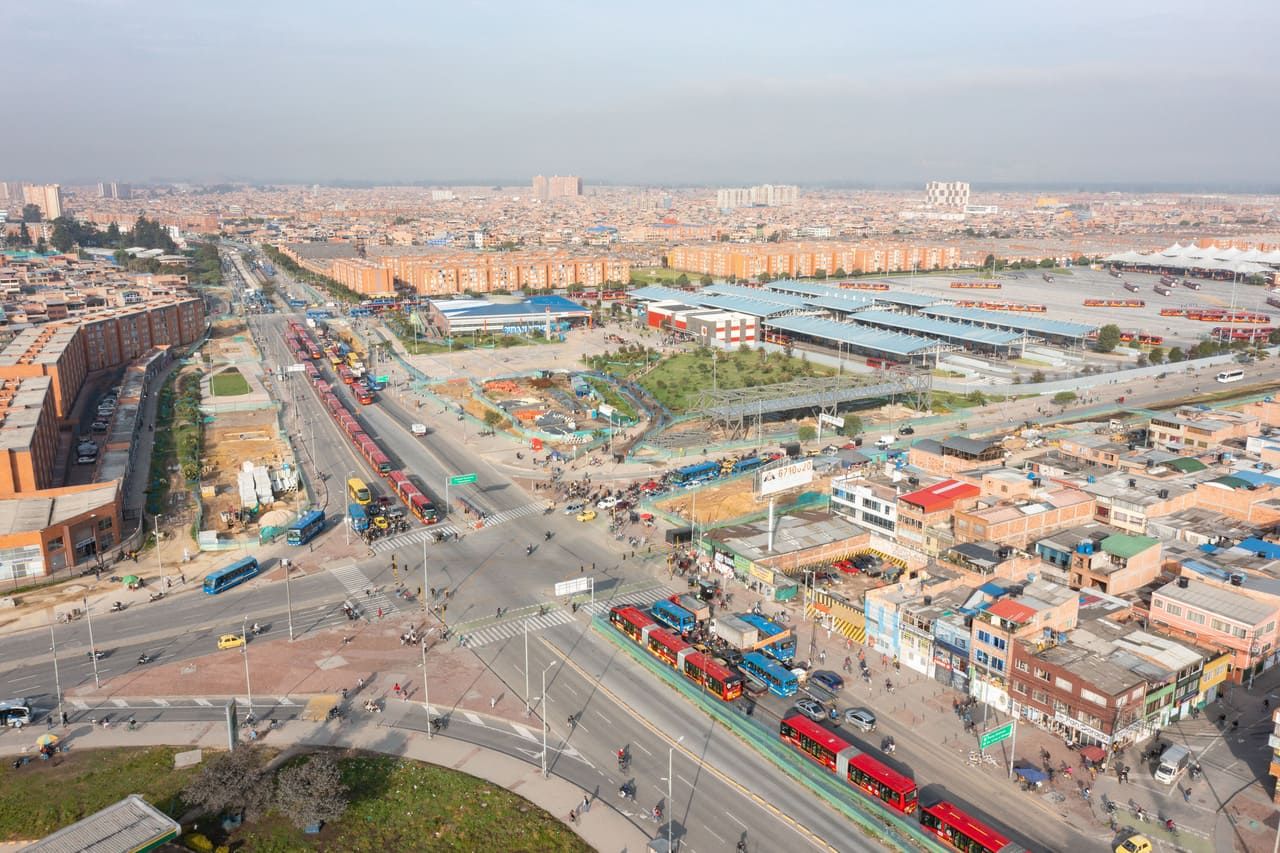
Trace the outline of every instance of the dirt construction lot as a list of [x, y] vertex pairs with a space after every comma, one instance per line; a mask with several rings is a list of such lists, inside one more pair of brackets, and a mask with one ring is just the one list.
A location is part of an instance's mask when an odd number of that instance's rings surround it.
[[[745, 475], [734, 480], [698, 489], [696, 500], [696, 522], [699, 526], [719, 524], [767, 509], [767, 501], [757, 501], [754, 495], [755, 478]], [[695, 499], [689, 491], [680, 491], [655, 502], [656, 507], [666, 512], [673, 513], [692, 521]], [[830, 477], [815, 477], [813, 482], [804, 491], [824, 492], [829, 490]], [[780, 496], [778, 505], [786, 505], [795, 496]]]
[[275, 411], [271, 409], [255, 410], [220, 414], [205, 428], [202, 474], [202, 487], [214, 486], [215, 496], [203, 498], [205, 529], [227, 529], [218, 519], [221, 512], [235, 512], [240, 504], [237, 482], [237, 475], [243, 462], [249, 461], [275, 469], [292, 458], [287, 443], [279, 433]]

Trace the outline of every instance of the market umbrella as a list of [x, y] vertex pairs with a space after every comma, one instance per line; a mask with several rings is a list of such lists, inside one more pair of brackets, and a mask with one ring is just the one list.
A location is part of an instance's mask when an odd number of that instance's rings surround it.
[[36, 741], [36, 745], [41, 748], [54, 745], [59, 741], [59, 737], [56, 735], [49, 732], [38, 737]]
[[1081, 756], [1087, 760], [1095, 763], [1103, 761], [1106, 757], [1106, 752], [1102, 747], [1095, 745], [1089, 745], [1080, 749]]
[[140, 578], [135, 575], [127, 575], [122, 578], [122, 583], [127, 586], [128, 586], [140, 583]]
[[1026, 780], [1029, 784], [1038, 785], [1043, 783], [1048, 778], [1047, 773], [1036, 768], [1027, 766], [1014, 767], [1014, 773]]

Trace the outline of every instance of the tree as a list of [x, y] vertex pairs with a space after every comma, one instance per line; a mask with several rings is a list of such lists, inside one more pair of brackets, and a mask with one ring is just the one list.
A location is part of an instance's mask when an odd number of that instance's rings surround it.
[[47, 243], [42, 235], [37, 241], [35, 247], [35, 252], [42, 254], [46, 253], [48, 248]]
[[1280, 329], [1275, 329], [1268, 334], [1268, 343], [1274, 345], [1280, 344]]
[[1165, 359], [1165, 352], [1162, 347], [1156, 346], [1151, 349], [1147, 355], [1148, 361], [1153, 365], [1158, 365], [1163, 363]]
[[1121, 329], [1115, 324], [1106, 324], [1100, 328], [1098, 334], [1095, 344], [1095, 348], [1098, 352], [1105, 353], [1113, 352], [1119, 344], [1121, 340]]
[[846, 271], [841, 267], [837, 267], [834, 273], [835, 277], [839, 278], [843, 278], [847, 276]]
[[271, 804], [271, 786], [264, 753], [256, 746], [241, 747], [213, 757], [183, 790], [183, 799], [189, 805], [201, 807], [205, 812], [216, 814], [227, 812], [253, 817], [263, 814]]
[[712, 276], [703, 274], [700, 279], [700, 283], [705, 286], [711, 285], [714, 283], [714, 279]]
[[109, 224], [105, 234], [105, 240], [109, 246], [118, 246], [121, 244], [122, 236], [118, 225], [114, 221]]
[[28, 203], [23, 206], [22, 211], [22, 222], [38, 223], [42, 221], [43, 215], [40, 207], [35, 204]]
[[1054, 260], [1050, 258], [1045, 258], [1040, 260], [1039, 267], [1048, 269], [1049, 268], [1053, 268], [1055, 264]]
[[863, 423], [860, 417], [855, 414], [846, 414], [843, 416], [844, 424], [841, 428], [840, 433], [845, 436], [850, 438], [855, 437], [863, 431]]
[[1035, 384], [1042, 383], [1045, 381], [1046, 377], [1043, 371], [1038, 369], [1031, 375], [1031, 382]]
[[801, 441], [810, 441], [816, 438], [816, 427], [806, 424], [800, 426], [798, 430], [798, 436]]
[[27, 247], [31, 246], [32, 242], [30, 232], [27, 227], [27, 223], [23, 221], [19, 229], [18, 242], [19, 246]]
[[69, 252], [75, 243], [72, 231], [61, 220], [55, 224], [51, 239], [52, 245], [61, 252]]
[[327, 752], [309, 756], [301, 762], [282, 768], [277, 775], [274, 802], [275, 808], [299, 828], [334, 820], [344, 813], [348, 805], [348, 790], [342, 782], [338, 764]]
[[987, 399], [981, 390], [975, 390], [966, 394], [965, 400], [979, 406], [986, 405]]
[[681, 273], [675, 280], [677, 284], [682, 285], [689, 285], [690, 280], [687, 274]]
[[1178, 363], [1185, 360], [1185, 355], [1183, 351], [1180, 347], [1174, 346], [1169, 350], [1167, 358], [1169, 363]]
[[813, 278], [820, 280], [825, 280], [827, 277], [827, 273], [825, 269], [816, 269], [813, 274]]
[[1078, 399], [1076, 394], [1071, 391], [1062, 391], [1055, 394], [1051, 401], [1055, 404], [1064, 407], [1074, 402]]

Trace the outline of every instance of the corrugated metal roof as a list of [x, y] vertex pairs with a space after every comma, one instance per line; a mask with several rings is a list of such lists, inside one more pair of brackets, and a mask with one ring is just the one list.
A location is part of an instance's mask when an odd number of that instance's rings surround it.
[[949, 304], [947, 300], [931, 294], [905, 291], [874, 292], [873, 297], [875, 301], [887, 304], [908, 306], [918, 308], [941, 304]]
[[891, 332], [873, 330], [867, 327], [822, 318], [803, 316], [774, 318], [767, 322], [767, 326], [786, 332], [809, 335], [818, 338], [893, 355], [911, 355], [943, 346], [943, 342], [933, 339]]
[[747, 298], [787, 305], [797, 308], [804, 308], [809, 300], [803, 297], [771, 290], [767, 288], [760, 288], [729, 284], [714, 284], [706, 287], [703, 293]]
[[707, 295], [698, 296], [693, 299], [698, 305], [736, 312], [762, 318], [766, 318], [787, 313], [805, 307], [786, 304], [771, 300], [730, 295]]
[[139, 795], [131, 795], [125, 799], [111, 805], [24, 848], [39, 853], [118, 853], [124, 851], [147, 849], [175, 838], [181, 833], [181, 825], [147, 803]]
[[660, 286], [645, 286], [627, 291], [627, 297], [647, 301], [660, 301], [675, 300], [689, 303], [699, 295], [695, 292]]
[[1159, 595], [1245, 625], [1255, 625], [1272, 615], [1272, 608], [1244, 594], [1195, 580], [1189, 580], [1187, 588], [1179, 587], [1175, 580], [1156, 590]]
[[1002, 328], [1024, 330], [1033, 333], [1072, 338], [1082, 338], [1098, 330], [1099, 326], [1063, 321], [1053, 320], [1032, 315], [1026, 315], [947, 305], [923, 308], [921, 313], [940, 318], [989, 324]]
[[903, 330], [968, 343], [992, 346], [1008, 346], [1018, 343], [1022, 337], [1020, 333], [956, 322], [873, 309], [859, 312], [850, 319], [854, 322]]

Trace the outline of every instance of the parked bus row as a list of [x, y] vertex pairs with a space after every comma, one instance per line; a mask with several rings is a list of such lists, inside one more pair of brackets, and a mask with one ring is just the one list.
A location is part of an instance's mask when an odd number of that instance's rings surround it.
[[1034, 304], [1005, 301], [981, 300], [956, 300], [955, 304], [960, 307], [969, 307], [987, 310], [1015, 312], [1022, 313], [1047, 313], [1047, 306], [1043, 304]]
[[[316, 371], [315, 375], [307, 373], [322, 404], [353, 445], [375, 471], [385, 479], [391, 491], [422, 524], [433, 524], [440, 518], [433, 503], [420, 486], [412, 482], [405, 471], [394, 470], [390, 459], [374, 439], [367, 434], [353, 414], [338, 397], [329, 383]], [[312, 342], [309, 332], [303, 327], [295, 323], [289, 323], [289, 331], [303, 347]]]
[[1140, 299], [1085, 299], [1082, 304], [1086, 307], [1129, 308], [1140, 308], [1145, 307], [1145, 301]]
[[1225, 327], [1213, 327], [1212, 336], [1217, 339], [1228, 338], [1232, 340], [1240, 340], [1254, 342], [1266, 342], [1277, 328], [1270, 326], [1246, 327], [1241, 328]]
[[1179, 308], [1164, 308], [1159, 311], [1161, 316], [1174, 317], [1184, 317], [1188, 319], [1210, 322], [1218, 322], [1246, 324], [1269, 324], [1271, 320], [1270, 316], [1262, 313], [1243, 311], [1230, 311], [1225, 309], [1192, 307], [1183, 307]]
[[995, 290], [1002, 289], [1002, 284], [998, 282], [983, 282], [951, 281], [949, 287], [953, 289]]

